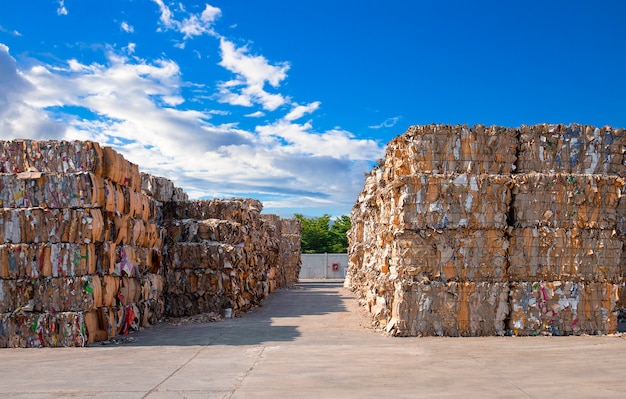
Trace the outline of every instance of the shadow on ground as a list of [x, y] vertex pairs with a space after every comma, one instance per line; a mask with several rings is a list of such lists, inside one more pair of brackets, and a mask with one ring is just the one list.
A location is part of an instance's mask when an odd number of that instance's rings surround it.
[[[272, 342], [290, 342], [301, 336], [296, 325], [276, 325], [273, 319], [280, 318], [296, 318], [304, 316], [319, 316], [335, 312], [346, 312], [347, 308], [343, 304], [344, 300], [352, 299], [338, 294], [337, 288], [342, 286], [342, 282], [302, 282], [292, 288], [281, 289], [271, 294], [261, 307], [255, 309], [231, 319], [207, 323], [194, 323], [182, 325], [174, 325], [163, 322], [123, 337], [118, 337], [117, 341], [129, 346], [160, 346], [255, 345]], [[97, 343], [91, 346], [98, 346], [103, 344]], [[114, 342], [106, 345], [116, 345]]]

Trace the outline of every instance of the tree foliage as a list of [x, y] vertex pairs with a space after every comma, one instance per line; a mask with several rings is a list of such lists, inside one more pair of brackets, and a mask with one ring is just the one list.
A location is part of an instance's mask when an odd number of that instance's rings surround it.
[[351, 222], [349, 217], [344, 215], [338, 218], [331, 224], [331, 216], [327, 214], [320, 217], [307, 218], [300, 214], [294, 214], [295, 218], [301, 221], [302, 225], [301, 240], [301, 253], [342, 253], [347, 251], [348, 244], [346, 232], [351, 228]]

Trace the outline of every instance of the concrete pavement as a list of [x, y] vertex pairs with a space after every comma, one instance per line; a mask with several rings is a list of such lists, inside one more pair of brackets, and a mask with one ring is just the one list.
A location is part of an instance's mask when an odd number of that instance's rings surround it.
[[298, 287], [274, 292], [264, 306], [239, 317], [218, 322], [174, 326], [163, 323], [130, 335], [129, 343], [91, 346], [87, 348], [0, 349], [0, 398], [53, 398], [64, 397], [115, 398], [398, 398], [556, 398], [620, 398], [626, 395], [626, 339], [621, 336], [442, 338], [391, 338], [371, 329], [367, 315], [341, 283], [303, 282]]

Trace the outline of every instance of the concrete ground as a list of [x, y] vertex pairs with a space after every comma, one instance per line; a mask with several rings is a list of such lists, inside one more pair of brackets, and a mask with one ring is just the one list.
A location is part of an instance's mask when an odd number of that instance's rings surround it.
[[303, 282], [297, 288], [277, 291], [267, 300], [264, 306], [239, 317], [218, 322], [175, 326], [163, 323], [130, 335], [127, 343], [96, 345], [86, 348], [0, 349], [0, 397], [5, 398], [198, 398], [551, 398], [621, 398], [626, 396], [626, 339], [621, 336], [442, 338], [391, 338], [371, 329], [367, 315], [341, 283]]

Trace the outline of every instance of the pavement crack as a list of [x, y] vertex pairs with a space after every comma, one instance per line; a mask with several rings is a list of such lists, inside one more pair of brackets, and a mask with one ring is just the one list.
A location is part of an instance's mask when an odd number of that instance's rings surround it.
[[489, 369], [490, 370], [505, 381], [530, 398], [533, 398], [533, 396], [518, 385], [509, 379], [505, 377], [496, 369], [491, 368], [488, 364], [485, 363], [480, 361], [476, 356], [470, 355], [470, 358], [473, 360], [485, 369]]
[[207, 348], [206, 346], [201, 348], [192, 356], [184, 363], [177, 368], [165, 378], [155, 386], [146, 393], [142, 398], [143, 399], [147, 398], [152, 393], [157, 391], [163, 384], [179, 372], [179, 371], [185, 367], [191, 362], [203, 351]]
[[233, 396], [242, 385], [243, 382], [247, 377], [256, 367], [258, 365], [265, 350], [265, 346], [262, 346], [260, 351], [257, 355], [256, 358], [252, 364], [249, 368], [243, 375], [243, 376], [238, 379], [237, 383], [233, 389], [231, 391], [229, 397], [228, 395], [228, 399], [232, 398]]

